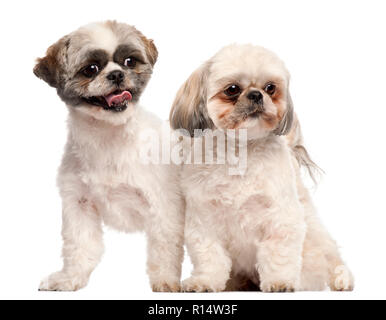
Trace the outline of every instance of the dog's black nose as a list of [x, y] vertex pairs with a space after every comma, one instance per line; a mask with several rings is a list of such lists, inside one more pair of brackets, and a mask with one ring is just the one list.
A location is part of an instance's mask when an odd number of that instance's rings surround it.
[[118, 85], [122, 83], [125, 77], [123, 72], [119, 70], [116, 70], [111, 72], [107, 75], [107, 79], [113, 82], [114, 84]]
[[261, 92], [256, 90], [249, 92], [247, 96], [248, 99], [260, 105], [263, 103], [263, 96]]

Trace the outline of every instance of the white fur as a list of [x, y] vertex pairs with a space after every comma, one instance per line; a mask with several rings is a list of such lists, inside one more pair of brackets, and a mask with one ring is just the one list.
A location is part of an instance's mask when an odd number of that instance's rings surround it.
[[272, 291], [283, 286], [289, 290], [299, 288], [301, 264], [301, 252], [306, 230], [303, 211], [297, 196], [294, 171], [290, 159], [290, 154], [283, 138], [271, 136], [249, 147], [247, 171], [244, 176], [229, 176], [227, 165], [212, 166], [184, 165], [182, 177], [182, 186], [187, 200], [186, 221], [186, 244], [195, 267], [192, 278], [184, 282], [185, 290], [204, 291], [202, 290], [219, 291], [224, 290], [231, 273], [240, 274], [247, 274], [258, 283], [257, 270], [261, 280], [260, 287], [265, 291]]
[[97, 119], [84, 111], [93, 108], [69, 108], [69, 136], [58, 178], [58, 183], [63, 202], [63, 253], [64, 263], [63, 270], [48, 277], [40, 285], [40, 290], [76, 290], [85, 286], [91, 273], [99, 262], [103, 252], [102, 223], [124, 232], [145, 231], [148, 239], [148, 271], [153, 291], [178, 291], [183, 253], [183, 223], [182, 204], [178, 186], [178, 168], [168, 165], [142, 165], [139, 158], [141, 143], [139, 136], [140, 131], [149, 128], [156, 130], [161, 129], [161, 121], [137, 106], [130, 105], [123, 114], [110, 115], [116, 117], [116, 125]]
[[310, 196], [300, 177], [300, 169], [294, 158], [285, 137], [271, 136], [250, 144], [248, 150], [248, 168], [244, 176], [228, 176], [229, 165], [184, 165], [181, 183], [187, 201], [185, 238], [187, 247], [194, 266], [192, 277], [183, 282], [184, 291], [224, 291], [229, 277], [245, 276], [259, 286], [262, 291], [324, 290], [328, 284], [332, 290], [353, 290], [353, 279], [348, 270], [348, 278], [336, 283], [339, 274], [335, 269], [340, 266], [345, 266], [341, 259], [336, 245], [317, 217]]
[[92, 23], [82, 28], [90, 35], [93, 44], [97, 48], [102, 48], [111, 54], [113, 54], [116, 48], [119, 43], [117, 38], [113, 31], [112, 30], [99, 23]]
[[[353, 290], [353, 280], [351, 274], [342, 261], [336, 245], [317, 218], [310, 196], [300, 177], [300, 167], [295, 158], [295, 147], [297, 142], [274, 134], [272, 130], [263, 127], [261, 120], [247, 120], [238, 128], [248, 128], [248, 168], [243, 176], [229, 176], [229, 165], [183, 165], [181, 184], [186, 200], [186, 218], [185, 241], [194, 266], [192, 276], [183, 282], [183, 290], [188, 291], [208, 291], [243, 290], [243, 283], [237, 283], [232, 288], [226, 283], [231, 279], [243, 278], [251, 281], [264, 292], [304, 290], [323, 290], [328, 284], [332, 290]], [[211, 59], [207, 91], [199, 87], [199, 92], [208, 92], [207, 100], [223, 90], [222, 79], [234, 78], [239, 84], [247, 86], [251, 83], [261, 89], [273, 77], [283, 79], [283, 85], [288, 86], [289, 75], [282, 62], [271, 52], [260, 47], [233, 45], [225, 48]], [[207, 109], [213, 123], [218, 124], [217, 115], [222, 106], [220, 102], [207, 102]], [[277, 112], [269, 98], [265, 97], [264, 104], [270, 108], [267, 112]], [[184, 105], [184, 90], [179, 98], [177, 108]], [[345, 270], [346, 274], [339, 274], [337, 267]], [[289, 87], [284, 87], [282, 92], [287, 92]], [[297, 136], [294, 132], [291, 137]]]

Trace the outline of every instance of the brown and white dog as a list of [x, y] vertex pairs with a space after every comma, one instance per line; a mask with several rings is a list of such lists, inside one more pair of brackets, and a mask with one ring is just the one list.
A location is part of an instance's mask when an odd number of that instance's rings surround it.
[[90, 275], [100, 260], [103, 252], [102, 223], [125, 232], [145, 231], [148, 239], [148, 272], [153, 291], [180, 291], [181, 264], [183, 257], [183, 231], [184, 219], [181, 199], [178, 186], [178, 169], [169, 165], [144, 165], [140, 159], [141, 140], [139, 134], [143, 129], [161, 130], [161, 121], [138, 106], [138, 101], [150, 78], [157, 58], [157, 50], [154, 44], [133, 27], [126, 24], [109, 21], [87, 25], [64, 37], [49, 48], [45, 57], [38, 60], [34, 70], [35, 74], [57, 90], [58, 94], [68, 107], [69, 113], [68, 125], [69, 135], [58, 177], [58, 183], [63, 203], [63, 269], [42, 281], [40, 290], [70, 291], [80, 289], [86, 285]]
[[[303, 144], [299, 125], [294, 115], [289, 89], [289, 74], [282, 61], [273, 53], [261, 47], [250, 45], [230, 45], [219, 52], [195, 71], [178, 92], [170, 116], [171, 124], [174, 129], [186, 129], [192, 134], [198, 129], [236, 130], [245, 129], [247, 133], [247, 168], [244, 175], [229, 175], [229, 164], [183, 164], [181, 185], [186, 199], [186, 218], [185, 239], [194, 268], [192, 276], [182, 284], [185, 291], [205, 291], [242, 290], [254, 287], [266, 292], [305, 290], [323, 290], [328, 284], [332, 290], [350, 290], [354, 287], [351, 274], [342, 261], [336, 245], [318, 219], [309, 194], [300, 177], [300, 164], [312, 165]], [[204, 152], [219, 153], [215, 148]], [[203, 136], [193, 139], [205, 139], [205, 130]]]

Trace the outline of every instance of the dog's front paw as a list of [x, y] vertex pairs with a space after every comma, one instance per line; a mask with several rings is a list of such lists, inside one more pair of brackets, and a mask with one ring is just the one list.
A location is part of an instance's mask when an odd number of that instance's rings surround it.
[[226, 285], [226, 281], [214, 281], [214, 279], [209, 280], [209, 277], [197, 277], [193, 276], [182, 282], [182, 291], [185, 292], [220, 292], [225, 290]]
[[181, 292], [181, 286], [180, 281], [175, 281], [177, 280], [172, 281], [168, 280], [169, 281], [163, 280], [160, 281], [152, 282], [151, 285], [153, 292]]
[[280, 280], [276, 281], [262, 281], [260, 287], [261, 291], [269, 293], [278, 292], [294, 292], [296, 287], [294, 283], [294, 282], [289, 281]]
[[41, 282], [39, 287], [39, 291], [76, 291], [86, 286], [88, 282], [88, 276], [77, 274], [69, 274], [61, 271], [52, 274], [46, 278]]

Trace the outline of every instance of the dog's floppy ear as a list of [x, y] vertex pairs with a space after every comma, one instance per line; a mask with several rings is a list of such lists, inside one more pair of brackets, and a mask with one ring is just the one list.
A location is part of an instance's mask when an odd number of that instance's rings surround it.
[[203, 130], [208, 129], [212, 129], [214, 125], [208, 114], [207, 107], [207, 88], [210, 63], [206, 63], [194, 72], [182, 86], [179, 90], [174, 101], [169, 117], [171, 126], [174, 129], [185, 129], [189, 131], [192, 136], [193, 136], [195, 128]]
[[287, 135], [290, 131], [293, 123], [294, 115], [294, 109], [292, 99], [290, 94], [288, 90], [287, 94], [286, 109], [284, 114], [278, 126], [275, 130], [274, 133], [277, 135]]
[[145, 46], [146, 52], [146, 54], [150, 63], [151, 63], [153, 67], [158, 58], [158, 51], [155, 45], [153, 40], [149, 39], [148, 40], [145, 36], [141, 35], [141, 38]]
[[48, 48], [45, 57], [37, 59], [37, 62], [33, 70], [34, 74], [39, 78], [43, 80], [53, 87], [58, 88], [60, 80], [60, 73], [62, 56], [63, 52], [63, 48], [67, 46], [68, 48], [69, 40], [65, 38], [63, 38], [56, 43]]

